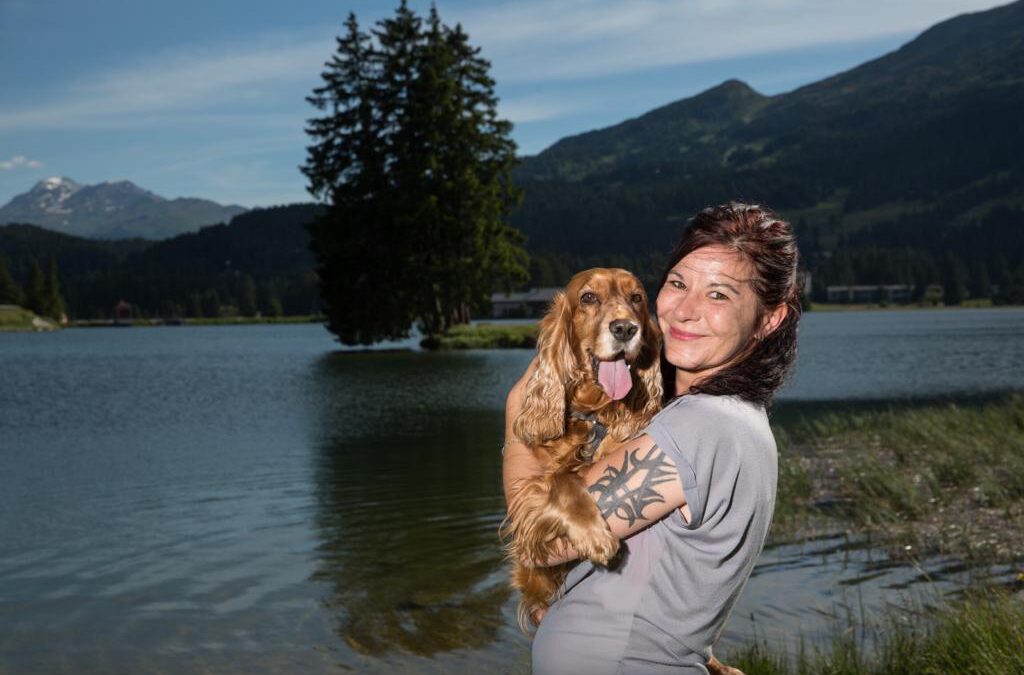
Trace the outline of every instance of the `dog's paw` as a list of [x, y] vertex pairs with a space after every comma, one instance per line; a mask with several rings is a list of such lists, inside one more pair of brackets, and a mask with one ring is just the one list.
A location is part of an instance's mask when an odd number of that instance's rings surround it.
[[582, 558], [586, 558], [599, 565], [606, 566], [618, 552], [620, 544], [619, 540], [608, 528], [606, 523], [602, 519], [597, 523], [585, 529], [579, 528], [572, 528], [568, 537], [570, 543], [574, 549]]
[[713, 655], [706, 665], [710, 675], [746, 675], [740, 670], [722, 663], [716, 658]]

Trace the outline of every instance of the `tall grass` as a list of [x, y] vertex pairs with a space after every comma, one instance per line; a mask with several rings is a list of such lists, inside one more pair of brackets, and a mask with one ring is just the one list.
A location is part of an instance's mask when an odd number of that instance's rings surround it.
[[1024, 673], [1024, 605], [1019, 598], [1000, 592], [973, 592], [963, 599], [923, 615], [917, 612], [895, 611], [877, 623], [869, 626], [853, 621], [835, 627], [830, 646], [811, 650], [801, 646], [795, 656], [776, 650], [761, 641], [725, 657], [728, 663], [741, 669], [748, 675], [986, 675]]
[[881, 534], [890, 544], [913, 548], [918, 553], [938, 552], [1006, 561], [1024, 558], [1024, 396], [1015, 394], [995, 403], [973, 406], [950, 404], [825, 414], [776, 431], [780, 448], [780, 471], [776, 534], [791, 532], [828, 518], [843, 528]]

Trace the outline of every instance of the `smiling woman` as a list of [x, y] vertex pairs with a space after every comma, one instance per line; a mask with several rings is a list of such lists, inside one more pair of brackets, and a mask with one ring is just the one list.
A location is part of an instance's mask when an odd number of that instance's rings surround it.
[[[789, 225], [761, 207], [734, 203], [704, 210], [693, 218], [671, 256], [656, 303], [658, 320], [664, 334], [663, 371], [668, 394], [666, 405], [639, 435], [605, 451], [579, 472], [610, 533], [621, 540], [622, 557], [605, 567], [584, 559], [571, 571], [542, 619], [533, 643], [533, 673], [733, 673], [737, 672], [713, 659], [712, 650], [761, 552], [774, 511], [777, 474], [776, 448], [765, 410], [793, 363], [800, 312], [796, 244]], [[542, 471], [528, 446], [507, 440], [505, 456], [506, 497], [515, 504], [523, 482]], [[506, 413], [507, 428], [521, 408], [526, 377], [510, 392]], [[578, 557], [563, 534], [561, 554], [542, 562], [559, 565]]]
[[767, 405], [790, 372], [796, 357], [796, 333], [801, 311], [797, 273], [799, 257], [789, 224], [776, 218], [770, 211], [758, 206], [734, 203], [703, 210], [695, 216], [670, 257], [657, 300], [657, 312], [665, 343], [663, 370], [668, 398], [678, 393], [741, 393], [745, 398]]

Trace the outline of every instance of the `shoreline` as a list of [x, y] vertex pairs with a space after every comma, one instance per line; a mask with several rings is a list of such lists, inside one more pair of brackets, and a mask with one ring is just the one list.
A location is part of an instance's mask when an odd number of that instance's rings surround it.
[[[0, 332], [39, 332], [75, 328], [141, 327], [146, 328], [161, 327], [323, 323], [327, 318], [321, 315], [301, 315], [274, 317], [162, 318], [140, 318], [118, 321], [111, 319], [73, 319], [63, 325], [38, 316], [21, 307], [5, 306], [0, 311]], [[439, 339], [437, 350], [486, 349], [529, 349], [535, 346], [538, 317], [530, 319], [479, 318], [473, 324], [455, 327]], [[965, 304], [957, 306], [853, 304], [837, 304], [811, 303], [810, 308], [805, 310], [805, 314], [832, 313], [922, 311], [970, 311], [982, 309], [1001, 311], [1018, 311], [1024, 309], [1024, 305]]]
[[310, 315], [298, 315], [279, 317], [231, 317], [209, 318], [141, 318], [118, 321], [111, 319], [83, 319], [70, 321], [67, 328], [107, 328], [111, 327], [126, 328], [132, 328], [139, 327], [143, 328], [193, 326], [241, 325], [282, 324], [320, 323], [326, 319], [322, 316]]

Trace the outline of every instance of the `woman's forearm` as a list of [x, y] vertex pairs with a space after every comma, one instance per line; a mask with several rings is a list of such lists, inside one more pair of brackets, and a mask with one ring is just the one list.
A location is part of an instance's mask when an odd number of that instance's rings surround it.
[[503, 449], [503, 480], [504, 492], [507, 505], [518, 487], [525, 480], [542, 474], [542, 466], [533, 453], [531, 449], [519, 440], [514, 433], [514, 422], [521, 410], [526, 385], [536, 368], [536, 359], [534, 359], [519, 380], [511, 389], [506, 399], [504, 444]]
[[507, 505], [518, 487], [525, 480], [540, 475], [542, 467], [530, 448], [520, 441], [513, 432], [513, 423], [521, 408], [523, 386], [525, 379], [525, 375], [523, 380], [517, 383], [509, 393], [506, 404], [505, 427], [505, 437], [503, 451], [503, 478], [504, 492]]
[[[535, 360], [509, 393], [506, 403], [505, 418], [505, 439], [503, 449], [503, 483], [506, 505], [511, 502], [519, 488], [527, 481], [540, 475], [544, 469], [542, 464], [530, 448], [516, 437], [514, 430], [514, 422], [521, 409], [523, 393], [527, 382], [535, 368]], [[538, 567], [550, 566], [576, 559], [578, 555], [564, 539], [559, 539], [556, 543], [556, 553], [546, 560], [521, 561], [526, 564]]]

